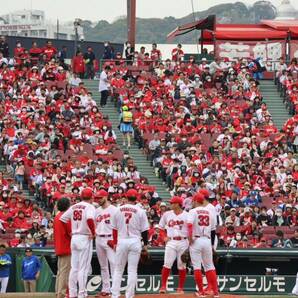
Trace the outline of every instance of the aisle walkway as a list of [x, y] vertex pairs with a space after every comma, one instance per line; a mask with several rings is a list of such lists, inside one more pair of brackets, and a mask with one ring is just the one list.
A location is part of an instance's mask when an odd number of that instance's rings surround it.
[[[142, 151], [138, 147], [138, 146], [132, 143], [132, 145], [129, 152], [142, 176], [146, 177], [149, 181], [149, 184], [156, 187], [157, 192], [162, 199], [170, 199], [170, 193], [166, 190], [166, 186], [162, 184], [162, 180], [155, 176], [154, 170], [150, 163], [146, 158]], [[113, 128], [117, 136], [117, 142], [120, 147], [124, 152], [127, 148], [122, 145], [122, 135], [117, 127], [119, 123], [119, 114], [116, 109], [113, 103], [109, 99], [106, 106], [103, 110], [104, 115], [108, 116], [110, 121], [112, 122]], [[85, 85], [92, 93], [95, 100], [99, 107], [100, 98], [100, 94], [98, 91], [98, 81], [94, 80], [84, 80]]]

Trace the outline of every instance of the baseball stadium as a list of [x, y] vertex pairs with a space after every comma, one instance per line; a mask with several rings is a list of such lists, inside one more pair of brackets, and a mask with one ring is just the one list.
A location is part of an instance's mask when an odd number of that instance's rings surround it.
[[65, 1], [1, 0], [0, 28], [0, 298], [85, 298], [89, 297], [162, 298], [175, 297], [220, 298], [258, 298], [298, 296], [298, 17], [298, 1], [282, 0], [237, 2], [233, 0], [155, 0]]

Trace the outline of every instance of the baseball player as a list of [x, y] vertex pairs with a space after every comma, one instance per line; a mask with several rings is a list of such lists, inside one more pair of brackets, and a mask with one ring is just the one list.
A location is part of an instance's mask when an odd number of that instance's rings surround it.
[[161, 283], [161, 287], [159, 292], [162, 294], [166, 293], [167, 283], [168, 278], [172, 267], [175, 260], [177, 259], [177, 265], [179, 272], [179, 278], [177, 292], [179, 294], [184, 294], [184, 287], [186, 276], [186, 264], [182, 262], [181, 255], [187, 250], [189, 246], [188, 237], [188, 228], [187, 223], [188, 213], [182, 209], [183, 199], [180, 197], [174, 196], [170, 201], [171, 206], [172, 210], [164, 213], [160, 220], [159, 225], [161, 229], [166, 231], [167, 238], [166, 239], [165, 256], [164, 265], [162, 271]]
[[141, 240], [142, 238], [144, 246], [142, 250], [147, 251], [148, 237], [149, 223], [145, 211], [136, 205], [136, 199], [138, 194], [136, 190], [131, 189], [126, 192], [127, 203], [119, 207], [119, 210], [112, 219], [112, 223], [113, 229], [117, 230], [119, 241], [116, 250], [116, 257], [115, 268], [112, 280], [112, 286], [111, 290], [112, 294], [112, 298], [116, 298], [120, 297], [120, 289], [123, 272], [126, 265], [128, 263], [127, 271], [128, 277], [125, 298], [130, 298], [134, 297], [137, 280], [137, 269], [142, 249], [142, 244]]
[[[110, 273], [112, 277], [114, 271], [115, 255], [115, 248], [116, 244], [114, 241], [115, 235], [113, 235], [113, 230], [111, 225], [111, 221], [112, 217], [116, 215], [118, 210], [116, 206], [111, 205], [108, 199], [108, 192], [104, 190], [101, 190], [95, 193], [94, 197], [99, 203], [100, 207], [96, 209], [95, 217], [96, 227], [96, 249], [97, 255], [101, 270], [102, 285], [102, 289], [101, 296], [106, 296], [110, 295]], [[109, 264], [110, 266], [110, 272], [109, 271]]]
[[[95, 225], [94, 221], [95, 217], [95, 208], [91, 203], [93, 195], [92, 189], [86, 188], [81, 191], [81, 197], [82, 201], [72, 206], [61, 216], [60, 220], [66, 224], [71, 219], [72, 240], [71, 238], [71, 268], [69, 278], [69, 294], [70, 298], [76, 297], [81, 298], [87, 297], [86, 286], [92, 255], [92, 248], [93, 240], [95, 237]], [[78, 289], [76, 288], [78, 283]]]
[[190, 210], [188, 217], [188, 225], [190, 245], [190, 255], [194, 270], [194, 276], [199, 292], [195, 294], [199, 297], [205, 297], [203, 286], [202, 274], [201, 269], [202, 263], [204, 268], [209, 287], [213, 292], [215, 298], [219, 296], [216, 271], [213, 262], [213, 251], [212, 246], [214, 242], [215, 235], [216, 217], [215, 211], [208, 206], [208, 202], [200, 192], [193, 196], [194, 209]]

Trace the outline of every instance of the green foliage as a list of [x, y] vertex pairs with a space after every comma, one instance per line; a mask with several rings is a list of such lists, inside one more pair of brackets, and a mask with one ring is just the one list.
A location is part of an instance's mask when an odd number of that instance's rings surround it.
[[[216, 5], [205, 11], [195, 13], [196, 19], [207, 17], [208, 15], [215, 14], [217, 17], [217, 23], [257, 23], [262, 19], [274, 19], [276, 15], [276, 8], [268, 1], [257, 1], [253, 6], [247, 7], [244, 3], [240, 2]], [[136, 39], [137, 43], [150, 43], [154, 42], [159, 43], [167, 43], [166, 37], [168, 33], [175, 29], [178, 26], [193, 21], [193, 14], [189, 14], [189, 15], [179, 19], [170, 16], [162, 19], [156, 18], [142, 19], [137, 17], [137, 30]], [[95, 41], [107, 41], [122, 43], [126, 41], [127, 37], [127, 22], [126, 18], [120, 18], [112, 23], [102, 20], [101, 19], [93, 28], [90, 21], [86, 20], [83, 23], [84, 33], [86, 40]], [[192, 32], [175, 39], [175, 42], [188, 43], [195, 43], [199, 37], [200, 32]]]

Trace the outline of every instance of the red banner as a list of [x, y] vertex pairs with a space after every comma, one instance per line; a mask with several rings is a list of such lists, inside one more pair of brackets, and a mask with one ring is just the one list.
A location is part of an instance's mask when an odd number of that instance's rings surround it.
[[295, 58], [297, 58], [298, 60], [298, 40], [291, 40], [290, 43], [290, 59]]
[[[246, 58], [250, 57], [257, 58], [262, 58], [263, 61], [268, 63], [278, 61], [280, 57], [284, 57], [286, 48], [285, 44], [285, 40], [258, 41], [242, 41], [244, 42], [221, 40], [216, 40], [215, 49], [216, 47], [216, 56], [223, 58], [228, 58], [232, 60], [242, 58]], [[253, 32], [250, 33], [253, 34]]]

